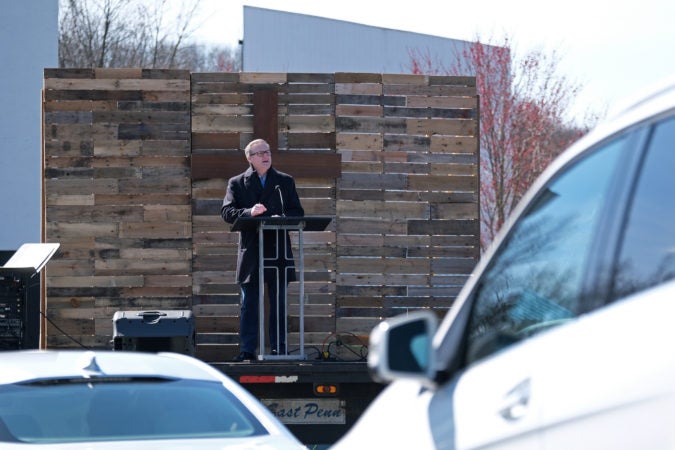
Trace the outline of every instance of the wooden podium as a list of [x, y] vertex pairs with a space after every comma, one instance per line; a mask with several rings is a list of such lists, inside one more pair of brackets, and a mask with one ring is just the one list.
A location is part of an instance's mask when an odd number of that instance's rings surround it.
[[[258, 231], [259, 255], [258, 279], [259, 287], [259, 347], [258, 360], [286, 359], [305, 359], [304, 340], [304, 248], [303, 231], [324, 231], [333, 218], [326, 216], [304, 216], [300, 217], [290, 216], [258, 216], [254, 217], [239, 217], [231, 227], [231, 231]], [[265, 230], [298, 231], [298, 263], [297, 267], [299, 287], [299, 353], [295, 355], [272, 355], [265, 352], [265, 341], [266, 334], [265, 325], [264, 280], [264, 269], [276, 269], [276, 266], [265, 265], [266, 260], [264, 256], [263, 241], [263, 234]], [[285, 333], [284, 340], [288, 351], [287, 335], [288, 331], [288, 312], [287, 289], [284, 289], [285, 295], [283, 299], [277, 299], [277, 303], [283, 300], [286, 313], [284, 317], [277, 316], [278, 321], [284, 320], [283, 329], [277, 322], [277, 331], [281, 330]], [[286, 239], [283, 239], [284, 258], [287, 257]], [[278, 280], [282, 279], [277, 275]]]

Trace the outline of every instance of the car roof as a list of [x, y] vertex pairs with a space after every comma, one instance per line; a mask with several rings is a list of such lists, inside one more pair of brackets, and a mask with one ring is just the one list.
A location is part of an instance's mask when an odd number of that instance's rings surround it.
[[223, 377], [215, 369], [193, 358], [173, 353], [150, 353], [119, 351], [63, 350], [43, 350], [28, 351], [18, 351], [0, 352], [0, 384], [14, 383], [24, 381], [45, 379], [81, 377], [111, 377], [128, 376], [177, 378], [214, 381], [223, 381]]

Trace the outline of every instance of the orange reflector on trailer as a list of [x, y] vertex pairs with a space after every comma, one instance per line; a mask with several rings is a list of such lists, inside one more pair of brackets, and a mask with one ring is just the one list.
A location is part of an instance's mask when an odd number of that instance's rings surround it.
[[338, 391], [338, 386], [330, 384], [314, 384], [314, 391], [315, 395], [320, 396], [330, 396], [337, 395]]

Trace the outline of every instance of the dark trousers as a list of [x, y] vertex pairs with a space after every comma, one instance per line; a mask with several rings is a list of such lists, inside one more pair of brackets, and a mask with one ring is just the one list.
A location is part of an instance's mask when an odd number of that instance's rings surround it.
[[[278, 354], [286, 354], [286, 318], [285, 299], [287, 284], [285, 273], [278, 277], [275, 271], [267, 270], [265, 276], [265, 282], [267, 286], [269, 305], [269, 321], [268, 334], [272, 351], [276, 350]], [[258, 347], [259, 329], [259, 284], [256, 276], [252, 282], [240, 285], [241, 293], [240, 335], [241, 343], [241, 351], [255, 353]]]

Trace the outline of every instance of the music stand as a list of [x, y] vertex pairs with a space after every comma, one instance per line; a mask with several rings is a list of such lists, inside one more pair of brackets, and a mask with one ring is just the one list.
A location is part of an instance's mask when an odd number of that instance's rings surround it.
[[[236, 220], [231, 227], [231, 231], [258, 231], [259, 255], [258, 279], [259, 287], [259, 360], [270, 359], [305, 359], [304, 344], [304, 248], [303, 231], [324, 231], [333, 218], [326, 216], [277, 216], [273, 217], [265, 216], [256, 216], [254, 217], [241, 217]], [[265, 353], [264, 286], [264, 268], [277, 268], [273, 266], [265, 266], [263, 243], [263, 235], [265, 230], [298, 231], [298, 271], [299, 293], [299, 323], [300, 347], [298, 355], [270, 355]], [[288, 349], [287, 335], [288, 331], [287, 318], [288, 314], [287, 301], [287, 289], [284, 289], [285, 295], [284, 302], [286, 314], [283, 319], [285, 324], [283, 328], [285, 335], [286, 353]], [[288, 255], [285, 238], [284, 243], [284, 258]], [[277, 323], [277, 332], [279, 333], [280, 323]], [[277, 321], [282, 320], [277, 314]], [[277, 303], [282, 300], [277, 297]], [[277, 245], [277, 253], [279, 250], [279, 245]]]

